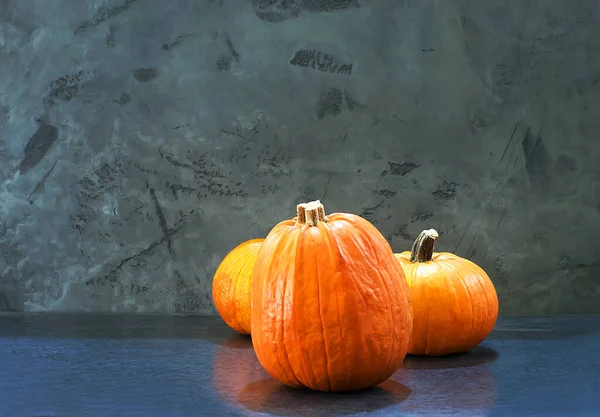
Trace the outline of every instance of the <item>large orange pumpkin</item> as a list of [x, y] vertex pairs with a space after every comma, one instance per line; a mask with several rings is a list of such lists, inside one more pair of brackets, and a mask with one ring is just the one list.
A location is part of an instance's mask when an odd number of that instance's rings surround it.
[[318, 201], [297, 205], [297, 217], [277, 224], [268, 234], [255, 264], [252, 293], [251, 323], [253, 343], [258, 360], [272, 377], [291, 387], [305, 387], [320, 391], [348, 391], [362, 389], [381, 383], [390, 377], [401, 364], [406, 353], [412, 328], [412, 313], [408, 289], [402, 271], [387, 241], [372, 224], [357, 215], [341, 213], [325, 216], [323, 205]]
[[498, 315], [498, 297], [493, 283], [484, 270], [471, 261], [448, 252], [434, 253], [434, 246], [438, 238], [438, 233], [433, 229], [423, 231], [417, 238], [411, 250], [395, 255], [402, 267], [409, 287], [412, 301], [414, 322], [411, 341], [408, 353], [416, 355], [428, 355], [437, 356], [464, 352], [478, 345], [489, 335], [495, 325]]
[[227, 325], [238, 332], [249, 335], [251, 331], [250, 319], [250, 309], [253, 268], [259, 251], [265, 239], [260, 238], [247, 241], [239, 245], [227, 254], [219, 266], [214, 276], [212, 286], [212, 292], [215, 308]]

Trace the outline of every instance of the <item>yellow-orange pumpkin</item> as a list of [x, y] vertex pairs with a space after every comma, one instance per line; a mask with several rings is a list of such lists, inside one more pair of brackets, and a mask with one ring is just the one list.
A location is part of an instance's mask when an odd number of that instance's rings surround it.
[[251, 333], [250, 311], [252, 280], [252, 274], [257, 255], [265, 239], [260, 238], [247, 241], [239, 245], [227, 254], [219, 266], [214, 276], [212, 286], [212, 292], [215, 308], [227, 325], [240, 333], [247, 334]]
[[258, 360], [272, 377], [291, 387], [305, 387], [320, 391], [348, 391], [362, 389], [381, 383], [390, 377], [401, 364], [406, 353], [412, 328], [412, 315], [408, 288], [401, 269], [387, 241], [372, 224], [357, 215], [342, 213], [325, 216], [323, 205], [318, 201], [298, 205], [296, 218], [279, 223], [269, 233], [259, 253], [254, 270], [252, 294], [251, 320], [253, 344]]
[[413, 309], [413, 331], [409, 350], [409, 354], [438, 356], [468, 351], [482, 342], [489, 334], [495, 325], [498, 315], [498, 297], [493, 283], [484, 270], [471, 261], [448, 252], [434, 253], [434, 246], [438, 238], [438, 233], [433, 229], [423, 231], [417, 238], [411, 250], [395, 255], [402, 267], [410, 290]]

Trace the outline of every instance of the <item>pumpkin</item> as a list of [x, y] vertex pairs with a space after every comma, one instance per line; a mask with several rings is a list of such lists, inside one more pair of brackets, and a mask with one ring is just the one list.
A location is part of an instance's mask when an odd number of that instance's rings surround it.
[[468, 351], [482, 342], [494, 328], [498, 315], [498, 297], [492, 281], [483, 269], [471, 261], [447, 252], [434, 253], [434, 247], [439, 235], [433, 228], [422, 232], [415, 241], [411, 251], [406, 251], [395, 255], [403, 269], [410, 291], [413, 309], [413, 331], [408, 353], [415, 355], [425, 355], [438, 356]]
[[408, 289], [403, 273], [387, 241], [372, 224], [355, 214], [338, 213], [326, 217], [323, 205], [318, 201], [297, 205], [297, 218], [280, 222], [269, 233], [258, 255], [254, 270], [252, 293], [251, 324], [253, 344], [259, 362], [273, 378], [288, 386], [298, 388], [306, 387], [318, 391], [353, 391], [376, 385], [388, 379], [402, 363], [406, 353], [412, 328], [412, 313]]
[[252, 275], [258, 252], [263, 243], [264, 239], [260, 238], [247, 241], [239, 245], [227, 254], [215, 272], [212, 285], [212, 294], [216, 310], [228, 326], [237, 331], [244, 334], [250, 334], [251, 329], [250, 322], [250, 305], [251, 299], [250, 294], [252, 286]]

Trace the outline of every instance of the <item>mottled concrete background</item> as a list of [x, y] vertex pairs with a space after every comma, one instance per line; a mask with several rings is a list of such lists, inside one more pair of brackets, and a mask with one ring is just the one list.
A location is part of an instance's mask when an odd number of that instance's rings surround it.
[[276, 222], [294, 216], [296, 203], [321, 198], [327, 210], [360, 213], [381, 229], [396, 251], [406, 250], [420, 230], [434, 226], [442, 233], [438, 247], [472, 259], [488, 270], [499, 292], [503, 313], [600, 313], [600, 187], [599, 138], [600, 116], [600, 13], [598, 1], [219, 0], [0, 0], [0, 310], [183, 312], [213, 312], [210, 293], [212, 275], [223, 256], [242, 240], [265, 235]]

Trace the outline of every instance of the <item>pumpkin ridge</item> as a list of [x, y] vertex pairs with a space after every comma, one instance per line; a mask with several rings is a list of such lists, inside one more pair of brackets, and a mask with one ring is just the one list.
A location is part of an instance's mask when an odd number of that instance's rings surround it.
[[[430, 339], [432, 332], [431, 328], [432, 328], [431, 324], [430, 315], [430, 310], [429, 308], [425, 308], [426, 314], [426, 327], [425, 350], [425, 354], [428, 354], [431, 345], [430, 340]], [[423, 291], [428, 288], [429, 285], [431, 280], [426, 280], [424, 286], [424, 288], [420, 291]], [[419, 266], [418, 264], [417, 267]], [[416, 272], [416, 267], [415, 270]]]
[[[464, 310], [460, 303], [461, 298], [458, 292], [457, 287], [456, 279], [460, 279], [460, 285], [463, 286], [464, 281], [459, 277], [455, 278], [453, 274], [446, 272], [443, 277], [443, 288], [446, 289], [447, 293], [445, 302], [448, 309], [448, 313], [453, 313], [451, 320], [456, 322], [457, 318], [456, 317], [457, 313], [460, 314], [460, 310]], [[439, 344], [435, 346], [430, 346], [428, 340], [428, 344], [426, 354], [430, 354], [437, 355], [440, 348]], [[438, 271], [445, 271], [444, 265], [440, 263], [436, 263], [435, 265]], [[473, 317], [473, 307], [469, 301], [470, 311], [471, 311], [470, 316]], [[438, 287], [437, 291], [443, 291]], [[466, 297], [470, 297], [469, 293]]]
[[[316, 284], [317, 288], [318, 300], [319, 314], [318, 314], [321, 327], [321, 331], [323, 336], [323, 346], [324, 350], [325, 364], [327, 379], [327, 391], [330, 391], [332, 387], [331, 372], [331, 365], [329, 357], [328, 344], [328, 332], [326, 332], [325, 327], [323, 323], [323, 303], [321, 287], [321, 275], [319, 269], [320, 268], [316, 268], [315, 275]], [[319, 232], [323, 233], [324, 226], [320, 226], [325, 223], [320, 222], [317, 224]], [[308, 227], [305, 231], [309, 231]], [[323, 239], [327, 242], [328, 244], [327, 239]]]
[[[471, 310], [471, 314], [470, 327], [466, 340], [471, 341], [476, 330], [476, 323], [474, 323], [475, 317], [475, 308], [473, 304], [473, 297], [471, 293], [471, 290], [465, 278], [460, 279], [462, 286], [464, 286], [469, 301], [469, 305]], [[479, 283], [479, 278], [475, 280]], [[468, 271], [471, 272], [473, 271]]]
[[[478, 343], [482, 342], [479, 339], [483, 328], [487, 327], [487, 320], [484, 320], [478, 323], [475, 322], [475, 314], [473, 300], [471, 292], [471, 287], [468, 283], [467, 279], [463, 278], [462, 282], [466, 289], [467, 290], [472, 311], [471, 322], [471, 331], [468, 338], [466, 340], [470, 342], [476, 339]], [[487, 304], [487, 297], [485, 288], [481, 284], [481, 280], [478, 275], [478, 272], [469, 261], [466, 265], [466, 269], [468, 273], [465, 277], [471, 275], [473, 279], [481, 289], [486, 300], [485, 307], [478, 305], [482, 314], [488, 312], [489, 308]]]
[[[293, 377], [298, 383], [301, 386], [305, 386], [300, 379], [296, 370], [290, 360], [286, 340], [286, 334], [289, 335], [286, 331], [286, 321], [280, 320], [278, 324], [281, 326], [281, 342], [282, 350], [284, 353], [286, 362]], [[289, 276], [286, 275], [283, 285], [282, 294], [283, 292], [283, 297], [281, 317], [286, 317], [287, 293], [289, 286]], [[278, 251], [280, 242], [287, 242], [288, 236], [281, 236], [276, 249]], [[294, 244], [295, 249], [298, 245], [298, 236], [294, 239], [290, 239]], [[295, 229], [289, 228], [291, 229], [286, 229], [284, 235], [289, 235]], [[293, 316], [294, 303], [292, 298], [291, 313]], [[294, 270], [297, 266], [296, 260], [294, 262]], [[292, 339], [295, 336], [292, 332]]]
[[[297, 277], [304, 280], [306, 266], [305, 257], [312, 255], [306, 248], [310, 247], [310, 236], [307, 236], [308, 233], [312, 233], [312, 227], [302, 225], [300, 230], [296, 247], [301, 249], [296, 251], [296, 256], [294, 268], [294, 279]], [[318, 315], [321, 332], [323, 335], [323, 350], [322, 354], [328, 364], [326, 344], [321, 314], [321, 303], [319, 283], [318, 266], [315, 265], [314, 275], [317, 299]], [[312, 366], [306, 367], [302, 366], [302, 371], [304, 375], [304, 380], [308, 383], [320, 385], [316, 374]], [[314, 319], [314, 317], [305, 318], [303, 310], [296, 318], [302, 321], [308, 320], [309, 321]], [[304, 346], [307, 342], [306, 339], [294, 342]], [[306, 358], [308, 358], [307, 362], [312, 365], [312, 358], [307, 354]], [[329, 378], [326, 385], [330, 386]], [[308, 296], [310, 297], [314, 296], [312, 292]], [[300, 361], [304, 365], [305, 361]], [[310, 288], [310, 290], [314, 290], [315, 288]], [[304, 357], [304, 354], [299, 355]], [[313, 370], [312, 373], [308, 370]], [[307, 296], [305, 292], [304, 296]]]
[[[459, 294], [458, 287], [460, 286], [465, 292], [468, 302], [470, 313], [468, 321], [470, 328], [467, 336], [464, 340], [469, 340], [474, 328], [473, 323], [474, 313], [473, 300], [465, 279], [461, 276], [458, 276], [455, 270], [451, 268], [452, 274], [444, 273], [444, 288], [450, 289], [452, 296], [452, 301], [449, 305], [455, 304], [455, 311], [454, 315], [458, 314], [461, 315], [461, 310], [465, 310], [461, 302], [461, 297]], [[440, 270], [444, 269], [443, 264], [437, 262], [436, 267]], [[454, 350], [462, 350], [460, 344], [455, 344]], [[439, 354], [434, 351], [439, 351], [440, 347], [436, 345], [433, 350], [435, 355]], [[453, 321], [457, 321], [457, 317], [453, 317]], [[464, 325], [464, 319], [459, 322]], [[431, 351], [426, 353], [427, 354], [431, 353]]]
[[[322, 229], [327, 235], [327, 239], [325, 239], [328, 251], [329, 257], [336, 259], [336, 269], [338, 275], [340, 268], [347, 268], [348, 262], [342, 254], [340, 247], [341, 242], [338, 240], [336, 235], [329, 225], [323, 225]], [[340, 315], [340, 305], [338, 293], [335, 291], [335, 304], [337, 320], [337, 326], [341, 340], [346, 340], [347, 336], [344, 331], [345, 327], [342, 324], [342, 318]], [[348, 368], [352, 365], [348, 362], [348, 356], [344, 354], [344, 362], [346, 367]], [[328, 374], [331, 378], [331, 372], [329, 358], [327, 356]], [[366, 301], [361, 292], [357, 292], [361, 297], [366, 307]], [[339, 283], [338, 276], [336, 276], [336, 288]]]
[[[251, 290], [248, 292], [244, 292], [242, 291], [240, 295], [236, 295], [236, 299], [240, 301], [240, 305], [243, 309], [239, 311], [236, 310], [238, 316], [238, 320], [244, 329], [247, 334], [251, 334], [251, 328], [250, 315], [246, 315], [244, 312], [245, 307], [249, 308], [251, 303]], [[238, 282], [238, 288], [241, 283], [243, 289], [247, 288], [251, 288], [252, 282], [252, 273], [248, 276], [243, 276], [239, 277]], [[243, 261], [243, 268], [253, 269], [256, 259], [258, 250], [257, 250], [254, 258], [249, 258], [245, 257]], [[262, 248], [262, 242], [261, 245]]]
[[[236, 296], [236, 288], [238, 285], [239, 276], [238, 279], [231, 279], [231, 293], [233, 300], [233, 308], [230, 315], [232, 319], [235, 323], [237, 328], [245, 332], [244, 327], [242, 323], [239, 319], [237, 305], [235, 304]], [[236, 259], [235, 265], [241, 267], [242, 267], [242, 259]]]
[[[390, 293], [390, 288], [387, 284], [387, 280], [391, 278], [389, 273], [386, 269], [382, 275], [381, 270], [378, 266], [383, 264], [380, 261], [379, 251], [372, 245], [376, 242], [366, 236], [364, 230], [360, 229], [362, 241], [368, 245], [370, 253], [374, 255], [375, 260], [373, 267], [377, 269], [380, 272], [379, 277], [387, 295], [388, 305], [392, 312], [394, 308], [394, 304], [392, 300], [392, 296]], [[392, 350], [394, 353], [398, 352], [400, 347], [395, 337], [393, 337]], [[392, 327], [391, 332], [395, 336], [398, 330], [396, 327], [397, 323], [393, 319], [391, 322]], [[395, 358], [393, 355], [390, 355], [385, 370], [391, 369], [391, 365]], [[393, 257], [393, 252], [391, 254]]]
[[[405, 278], [407, 282], [409, 292], [416, 291], [419, 287], [415, 287], [415, 283], [416, 279], [415, 279], [418, 266], [419, 265], [415, 265], [415, 267], [409, 269], [410, 275], [410, 281], [411, 283], [409, 285], [409, 280], [406, 274], [406, 271], [404, 271], [405, 275]], [[413, 332], [414, 334], [414, 330], [415, 329], [411, 330], [411, 335], [408, 347], [409, 351], [413, 349], [413, 345], [414, 339], [412, 336]], [[413, 315], [414, 313], [415, 303], [412, 304], [413, 308]], [[414, 324], [413, 322], [413, 326], [414, 328]]]
[[[310, 292], [305, 297], [316, 297], [316, 304], [317, 310], [315, 314], [319, 318], [320, 333], [322, 337], [322, 351], [317, 360], [323, 360], [325, 365], [326, 387], [325, 391], [331, 391], [330, 365], [327, 339], [323, 322], [320, 273], [318, 258], [322, 254], [319, 248], [315, 254], [313, 248], [321, 243], [312, 241], [315, 237], [315, 233], [319, 236], [325, 224], [329, 223], [329, 219], [325, 214], [324, 205], [318, 200], [307, 203], [297, 204], [296, 226], [300, 228], [297, 246], [301, 249], [296, 252], [296, 258], [294, 280], [298, 278], [304, 279], [306, 265], [310, 265], [315, 262], [311, 271], [311, 281], [314, 280], [314, 287], [309, 286]], [[310, 382], [308, 386], [321, 385], [322, 380], [316, 375], [322, 372], [315, 372], [311, 356], [307, 355], [307, 360], [300, 361], [305, 381]], [[312, 370], [310, 381], [306, 364], [309, 364], [308, 368]], [[305, 321], [303, 314], [299, 314], [297, 319]], [[295, 344], [306, 344], [305, 339]], [[311, 316], [308, 320], [309, 322], [315, 318]], [[309, 257], [310, 261], [306, 263], [306, 257]]]
[[[391, 275], [389, 270], [386, 267], [386, 276], [383, 282], [387, 292], [391, 308], [394, 304], [392, 297], [405, 297], [405, 305], [408, 306], [410, 319], [408, 328], [404, 329], [410, 336], [412, 333], [412, 323], [413, 319], [412, 308], [412, 301], [408, 295], [409, 291], [407, 283], [405, 288], [406, 292], [403, 294], [396, 294], [392, 295], [388, 280], [394, 279]], [[391, 247], [385, 238], [379, 233], [379, 239], [381, 244], [389, 254], [391, 261], [388, 265], [393, 268], [396, 267], [402, 281], [406, 284], [406, 279], [402, 267], [396, 260]], [[397, 355], [398, 365], [394, 367], [397, 369], [392, 369], [391, 364], [388, 364], [388, 368], [394, 372], [399, 368], [406, 355], [406, 351], [408, 348], [408, 343], [404, 342], [406, 346], [401, 350], [403, 342], [400, 338], [394, 338], [393, 348], [394, 352], [405, 351], [404, 356], [401, 358]], [[401, 334], [401, 329], [398, 328], [399, 323], [393, 319], [392, 324], [392, 330], [395, 335]], [[376, 250], [378, 264], [381, 264], [381, 258], [379, 255], [380, 251]], [[377, 230], [372, 224], [367, 222], [370, 227]]]
[[[334, 240], [341, 258], [344, 265], [346, 265], [345, 270], [353, 270], [353, 265], [351, 257], [348, 261], [347, 246], [343, 241], [337, 234], [332, 227], [331, 232], [333, 240]], [[353, 294], [357, 295], [357, 298], [361, 300], [364, 307], [366, 311], [368, 309], [369, 305], [362, 290], [361, 291], [360, 284], [354, 279], [348, 281], [352, 282], [353, 290]], [[353, 332], [352, 336], [354, 336], [352, 341], [345, 340], [348, 342], [353, 344], [357, 344], [363, 342], [362, 340], [357, 340], [357, 336]], [[335, 219], [335, 213], [330, 217], [334, 220], [339, 223], [343, 223], [346, 219], [341, 218]], [[348, 361], [348, 355], [344, 358]], [[346, 335], [345, 339], [350, 336]], [[339, 312], [338, 315], [339, 318]]]
[[[383, 247], [388, 246], [390, 254], [393, 258], [393, 253], [387, 241], [379, 238], [380, 232], [368, 221], [357, 216], [351, 215], [350, 219], [346, 217], [339, 220], [345, 222], [354, 227], [360, 237], [360, 242], [355, 240], [355, 246], [366, 248], [370, 255], [367, 259], [369, 267], [379, 272], [377, 275], [387, 295], [387, 306], [390, 311], [394, 311], [394, 305], [390, 288], [387, 284], [387, 280], [391, 278], [388, 270], [380, 267], [383, 264], [379, 255], [380, 248], [375, 248], [374, 245], [381, 242]], [[388, 356], [388, 361], [383, 370], [383, 373], [389, 372], [392, 367], [392, 363], [398, 361], [397, 353], [401, 350], [401, 342], [396, 336], [399, 331], [395, 320], [391, 320], [391, 324], [392, 342], [390, 348], [392, 354]], [[369, 311], [369, 304], [364, 298], [361, 291], [357, 291], [362, 297]], [[382, 382], [379, 377], [372, 381], [374, 384]], [[368, 235], [366, 229], [373, 228]], [[369, 350], [369, 354], [375, 354], [376, 352]], [[403, 275], [399, 264], [398, 267]], [[395, 263], [395, 258], [391, 260]]]
[[217, 312], [229, 327], [242, 334], [249, 334], [250, 330], [246, 322], [241, 318], [248, 312], [244, 311], [244, 307], [238, 298], [239, 292], [243, 295], [248, 283], [242, 278], [248, 278], [242, 271], [248, 270], [247, 266], [257, 254], [256, 245], [258, 243], [262, 244], [263, 239], [258, 238], [246, 241], [238, 245], [228, 253], [219, 265], [213, 277], [211, 288], [212, 295], [214, 300], [214, 306]]
[[[284, 321], [280, 320], [275, 320], [271, 314], [269, 318], [268, 328], [270, 332], [274, 332], [277, 327], [280, 331], [280, 343], [283, 351], [283, 355], [279, 355], [274, 359], [271, 357], [262, 357], [262, 349], [255, 349], [259, 363], [265, 368], [272, 372], [275, 366], [277, 374], [285, 376], [285, 380], [300, 387], [304, 386], [297, 377], [291, 365], [285, 345], [284, 336]], [[253, 308], [253, 312], [259, 320], [252, 319], [251, 323], [253, 327], [260, 325], [260, 328], [253, 332], [253, 338], [255, 338], [260, 346], [264, 345], [263, 338], [263, 331], [262, 327], [265, 327], [263, 319], [264, 295], [265, 283], [260, 280], [254, 280], [253, 285], [253, 293], [258, 294], [259, 300], [262, 305], [260, 310]], [[282, 227], [272, 231], [267, 237], [261, 250], [280, 251], [286, 242], [287, 235], [293, 231], [293, 223], [286, 225], [278, 225]], [[263, 266], [266, 272], [264, 275], [268, 277], [272, 276], [272, 271], [278, 259], [274, 257], [269, 257], [267, 265]], [[285, 363], [279, 363], [272, 367], [272, 362], [279, 362], [280, 356], [285, 356]], [[273, 240], [275, 241], [272, 247], [267, 246]], [[285, 291], [287, 288], [287, 282], [283, 282]], [[285, 307], [285, 303], [282, 303], [282, 311]], [[291, 375], [294, 381], [289, 381]], [[292, 238], [290, 241], [295, 242]]]
[[[478, 269], [482, 269], [474, 263], [470, 267], [478, 274], [476, 276], [478, 277], [477, 281], [482, 291], [484, 297], [486, 301], [485, 305], [486, 307], [486, 314], [485, 318], [490, 316], [490, 301], [488, 297], [488, 290], [484, 284], [484, 283], [479, 277], [479, 273]], [[494, 329], [497, 319], [497, 313], [496, 311], [494, 322], [492, 323], [487, 320], [484, 322], [488, 325], [486, 330], [489, 332]], [[492, 304], [497, 304], [497, 294], [496, 297], [496, 301]], [[491, 285], [493, 286], [493, 283], [490, 278]]]

